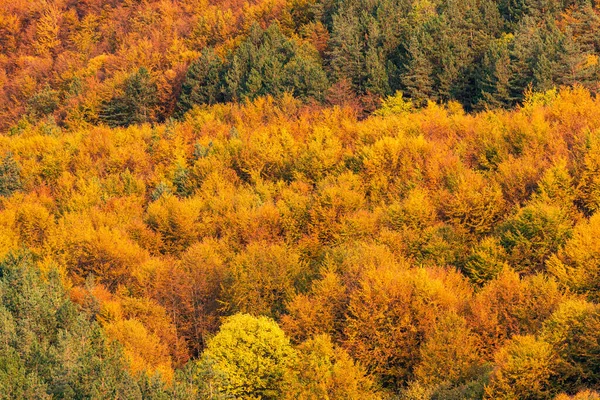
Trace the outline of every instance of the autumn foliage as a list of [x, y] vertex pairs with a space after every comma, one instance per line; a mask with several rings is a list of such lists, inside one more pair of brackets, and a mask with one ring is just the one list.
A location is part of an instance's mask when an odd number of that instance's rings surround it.
[[[41, 122], [0, 137], [0, 300], [0, 387], [9, 397], [64, 396], [104, 389], [80, 377], [92, 368], [100, 372], [115, 390], [108, 397], [135, 395], [177, 398], [350, 399], [403, 398], [536, 399], [597, 398], [600, 359], [599, 258], [596, 174], [600, 155], [600, 101], [582, 87], [531, 95], [515, 110], [467, 114], [455, 103], [418, 108], [400, 95], [386, 99], [375, 115], [362, 119], [350, 108], [312, 106], [287, 95], [279, 99], [260, 97], [249, 103], [193, 107], [183, 121], [110, 128], [105, 126], [67, 129]], [[64, 359], [74, 345], [76, 361]], [[35, 365], [45, 366], [34, 375], [26, 373]], [[36, 358], [41, 348], [50, 358]]]

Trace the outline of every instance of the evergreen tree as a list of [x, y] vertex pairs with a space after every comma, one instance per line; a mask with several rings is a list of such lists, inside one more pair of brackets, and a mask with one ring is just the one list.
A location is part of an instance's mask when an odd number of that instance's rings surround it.
[[323, 100], [325, 92], [328, 90], [329, 84], [327, 77], [318, 59], [318, 55], [314, 49], [306, 44], [298, 48], [295, 54], [284, 67], [284, 76], [285, 74], [284, 84], [288, 91], [302, 99], [307, 99], [311, 98], [319, 100]]
[[572, 19], [567, 20], [572, 31], [572, 36], [577, 38], [577, 42], [581, 48], [581, 52], [589, 54], [600, 54], [600, 12], [592, 6], [592, 4], [586, 2], [573, 10]]
[[408, 49], [409, 57], [406, 67], [406, 72], [402, 75], [401, 80], [404, 86], [404, 90], [408, 97], [410, 97], [415, 104], [422, 105], [429, 99], [435, 99], [433, 95], [433, 81], [432, 77], [433, 69], [431, 64], [421, 49], [417, 36], [413, 36]]
[[[329, 57], [332, 78], [338, 82], [346, 80], [352, 83], [353, 88], [360, 96], [368, 93], [383, 96], [390, 93], [390, 74], [388, 70], [388, 61], [391, 55], [398, 47], [403, 30], [402, 24], [404, 20], [399, 16], [388, 26], [383, 25], [380, 19], [390, 22], [389, 15], [383, 15], [381, 10], [393, 8], [390, 2], [384, 1], [378, 1], [371, 3], [361, 3], [349, 5], [341, 9], [333, 18]], [[391, 32], [393, 26], [398, 27], [398, 31]]]
[[478, 108], [491, 108], [508, 107], [514, 104], [514, 100], [510, 86], [513, 72], [511, 68], [511, 61], [509, 49], [509, 45], [513, 38], [512, 35], [506, 35], [502, 39], [492, 42], [484, 57], [479, 78], [479, 86], [481, 89], [481, 96], [477, 105]]
[[571, 85], [580, 84], [587, 87], [591, 87], [596, 80], [594, 75], [595, 69], [593, 65], [588, 65], [589, 55], [582, 51], [581, 46], [574, 36], [572, 31], [569, 27], [566, 31], [559, 36], [558, 49], [558, 73], [557, 80], [562, 85]]
[[141, 398], [139, 385], [129, 373], [118, 345], [107, 342], [98, 324], [92, 321], [92, 316], [79, 312], [75, 304], [70, 301], [57, 272], [51, 272], [47, 278], [42, 277], [30, 254], [21, 253], [8, 255], [0, 264], [0, 398]]
[[526, 13], [526, 0], [500, 0], [498, 3], [498, 8], [500, 13], [506, 22], [506, 23], [509, 28], [516, 26], [521, 20]]
[[53, 90], [48, 84], [44, 89], [37, 93], [29, 100], [28, 105], [31, 113], [36, 117], [42, 117], [52, 113], [58, 108], [59, 102], [59, 93], [57, 90]]
[[177, 112], [180, 116], [188, 110], [195, 104], [214, 104], [223, 100], [222, 88], [223, 82], [223, 62], [213, 49], [209, 48], [202, 51], [201, 56], [190, 65], [183, 83], [177, 107]]
[[331, 75], [335, 81], [340, 81], [346, 79], [351, 82], [354, 90], [359, 92], [363, 84], [364, 64], [364, 58], [363, 49], [364, 45], [361, 41], [361, 31], [358, 17], [349, 11], [333, 16], [333, 25], [330, 42], [331, 49], [328, 55], [330, 61]]
[[383, 52], [374, 47], [372, 47], [367, 50], [365, 58], [366, 76], [366, 82], [365, 87], [367, 92], [376, 94], [382, 96], [390, 92], [390, 88], [387, 69], [386, 68], [385, 58]]
[[313, 98], [322, 99], [328, 85], [327, 78], [323, 70], [316, 50], [307, 44], [301, 45], [283, 35], [278, 25], [274, 24], [264, 31], [256, 23], [251, 29], [249, 37], [231, 54], [225, 67], [224, 78], [224, 99], [236, 101], [244, 99], [253, 99], [259, 96], [271, 95], [277, 97], [287, 92], [303, 99]]
[[510, 88], [513, 98], [517, 101], [521, 101], [524, 97], [525, 91], [532, 85], [534, 74], [534, 61], [539, 58], [539, 54], [536, 54], [535, 48], [544, 49], [539, 44], [540, 40], [537, 22], [534, 18], [527, 17], [520, 23], [515, 35], [514, 41], [510, 42], [510, 55], [511, 59], [510, 68]]
[[129, 76], [125, 81], [122, 88], [122, 94], [114, 97], [105, 104], [100, 114], [100, 120], [112, 127], [146, 123], [156, 121], [155, 109], [158, 103], [157, 86], [146, 67], [141, 67], [138, 71]]

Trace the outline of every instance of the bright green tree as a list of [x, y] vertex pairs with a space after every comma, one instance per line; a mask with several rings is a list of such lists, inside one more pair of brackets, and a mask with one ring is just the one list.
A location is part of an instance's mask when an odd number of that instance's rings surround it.
[[237, 314], [225, 320], [218, 333], [210, 340], [201, 360], [201, 368], [211, 367], [222, 376], [213, 383], [215, 390], [239, 399], [281, 399], [284, 392], [284, 383], [283, 379], [287, 370], [296, 360], [296, 353], [285, 334], [274, 321], [266, 317], [254, 317], [248, 314]]

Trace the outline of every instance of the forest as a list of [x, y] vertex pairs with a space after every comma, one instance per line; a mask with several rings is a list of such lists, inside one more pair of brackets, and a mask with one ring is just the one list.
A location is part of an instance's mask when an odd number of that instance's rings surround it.
[[7, 0], [0, 3], [0, 118], [0, 130], [5, 131], [32, 121], [50, 121], [66, 129], [79, 129], [89, 125], [126, 126], [132, 124], [166, 122], [171, 118], [179, 119], [195, 105], [250, 101], [268, 95], [278, 98], [287, 92], [307, 103], [354, 108], [363, 118], [377, 109], [381, 99], [400, 91], [417, 106], [426, 106], [427, 101], [460, 103], [467, 112], [514, 107], [523, 102], [526, 91], [544, 92], [556, 87], [578, 84], [595, 94], [600, 88], [600, 7], [595, 0], [36, 0]]
[[600, 2], [561, 0], [13, 0], [0, 3], [0, 399], [83, 399], [410, 400], [513, 399], [600, 400]]

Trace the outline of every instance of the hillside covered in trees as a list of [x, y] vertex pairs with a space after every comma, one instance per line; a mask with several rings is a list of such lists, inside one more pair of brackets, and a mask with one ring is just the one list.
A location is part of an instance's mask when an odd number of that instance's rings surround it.
[[266, 95], [278, 97], [287, 92], [309, 103], [350, 106], [364, 114], [376, 109], [381, 98], [399, 91], [420, 106], [431, 100], [439, 102], [458, 101], [468, 111], [513, 106], [521, 102], [528, 87], [540, 93], [556, 86], [578, 83], [594, 93], [600, 88], [600, 7], [595, 0], [178, 0], [13, 0], [0, 3], [0, 128], [5, 130], [31, 121], [48, 120], [62, 127], [77, 128], [87, 124], [103, 123], [113, 126], [162, 121], [181, 116], [194, 105], [249, 100]]
[[600, 399], [600, 95], [600, 4], [593, 1], [513, 0], [14, 0], [0, 3], [0, 399], [287, 399], [318, 400]]
[[600, 385], [600, 190], [600, 101], [581, 88], [530, 95], [519, 109], [466, 114], [457, 102], [418, 109], [400, 95], [387, 98], [373, 116], [360, 120], [350, 108], [308, 106], [288, 95], [279, 100], [260, 98], [248, 104], [227, 104], [193, 109], [182, 122], [114, 128], [103, 126], [71, 131], [43, 124], [0, 137], [0, 146], [5, 152], [0, 168], [0, 398], [146, 398], [379, 399], [399, 397], [406, 399], [542, 399], [579, 394], [578, 399], [598, 398], [591, 391]]

